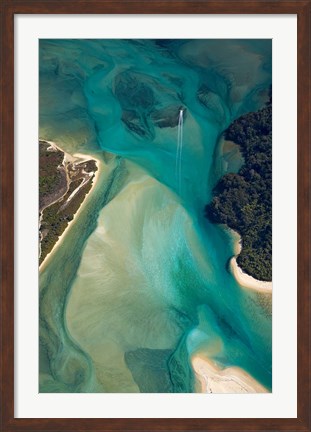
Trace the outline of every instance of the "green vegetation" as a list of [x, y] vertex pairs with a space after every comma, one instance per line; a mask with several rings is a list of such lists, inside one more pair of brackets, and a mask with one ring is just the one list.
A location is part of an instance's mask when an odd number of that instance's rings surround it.
[[62, 199], [58, 201], [54, 204], [46, 208], [43, 212], [43, 216], [40, 230], [42, 235], [41, 246], [41, 253], [39, 261], [40, 265], [47, 255], [53, 248], [58, 239], [64, 231], [69, 223], [73, 218], [83, 201], [86, 195], [92, 187], [92, 180], [88, 181], [74, 196], [68, 203], [67, 200], [74, 190], [78, 188], [83, 180], [82, 178], [71, 182], [69, 189]]
[[212, 222], [225, 224], [239, 233], [242, 238], [242, 251], [238, 257], [237, 261], [242, 270], [259, 280], [272, 281], [272, 102], [271, 97], [268, 104], [258, 112], [246, 114], [235, 121], [225, 132], [225, 138], [239, 144], [244, 158], [245, 163], [237, 174], [231, 173], [225, 175], [217, 184], [213, 192], [214, 196], [210, 204], [205, 207], [206, 215]]
[[[39, 263], [40, 265], [47, 255], [53, 248], [58, 239], [74, 216], [92, 186], [94, 174], [97, 170], [96, 160], [79, 161], [71, 163], [67, 162], [63, 165], [64, 156], [64, 152], [55, 148], [48, 150], [50, 144], [44, 141], [39, 141], [39, 211], [42, 212], [40, 226], [40, 241], [41, 249]], [[69, 199], [72, 193], [80, 187], [83, 181], [86, 183]]]
[[62, 166], [64, 155], [63, 151], [57, 150], [48, 151], [50, 144], [44, 141], [40, 141], [39, 144], [39, 205], [40, 209], [45, 207], [65, 193], [67, 186], [66, 176], [64, 170], [58, 168]]
[[97, 167], [96, 162], [95, 160], [89, 160], [83, 164], [78, 165], [81, 166], [82, 166], [85, 172], [89, 173], [91, 172], [95, 172], [97, 171]]

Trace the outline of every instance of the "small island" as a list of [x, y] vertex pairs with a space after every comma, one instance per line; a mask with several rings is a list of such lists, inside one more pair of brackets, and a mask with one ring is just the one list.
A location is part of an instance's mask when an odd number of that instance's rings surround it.
[[42, 140], [39, 140], [39, 265], [42, 264], [46, 257], [52, 250], [80, 207], [86, 196], [92, 187], [94, 180], [95, 174], [98, 169], [97, 162], [86, 155], [70, 155], [62, 150], [54, 143]]
[[239, 145], [245, 162], [238, 173], [228, 173], [222, 177], [213, 190], [213, 199], [205, 208], [207, 217], [214, 223], [224, 224], [241, 235], [241, 249], [237, 259], [237, 263], [241, 270], [256, 279], [262, 281], [272, 281], [272, 275], [272, 100], [270, 95], [269, 103], [260, 111], [246, 114], [235, 120], [225, 132], [225, 139]]

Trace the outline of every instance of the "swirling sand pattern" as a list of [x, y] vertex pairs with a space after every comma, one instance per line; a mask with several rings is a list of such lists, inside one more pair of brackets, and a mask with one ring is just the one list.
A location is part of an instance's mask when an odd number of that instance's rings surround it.
[[[222, 368], [236, 367], [243, 370], [271, 391], [271, 315], [255, 293], [243, 290], [227, 270], [228, 261], [234, 254], [234, 242], [230, 234], [220, 227], [211, 224], [204, 218], [203, 209], [221, 172], [219, 138], [228, 125], [241, 114], [258, 109], [263, 105], [271, 80], [271, 41], [258, 40], [40, 40], [40, 136], [60, 144], [67, 152], [94, 154], [101, 162], [101, 174], [86, 204], [64, 238], [63, 243], [40, 274], [40, 392], [198, 392], [191, 360], [198, 351]], [[184, 108], [183, 139], [180, 175], [175, 174], [178, 116]]]

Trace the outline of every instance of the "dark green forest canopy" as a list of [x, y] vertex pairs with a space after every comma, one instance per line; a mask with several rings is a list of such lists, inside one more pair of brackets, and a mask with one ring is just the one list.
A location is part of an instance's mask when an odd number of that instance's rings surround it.
[[261, 111], [244, 115], [232, 123], [225, 133], [225, 139], [233, 141], [240, 145], [241, 151], [245, 159], [245, 163], [237, 174], [229, 173], [223, 176], [213, 190], [213, 200], [205, 207], [206, 215], [212, 222], [224, 224], [238, 232], [242, 238], [242, 251], [236, 260], [243, 271], [259, 280], [272, 281], [272, 102], [271, 97], [268, 103]]

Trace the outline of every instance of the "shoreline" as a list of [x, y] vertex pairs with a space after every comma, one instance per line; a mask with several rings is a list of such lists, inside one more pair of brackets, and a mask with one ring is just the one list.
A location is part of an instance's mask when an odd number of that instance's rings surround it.
[[241, 146], [233, 141], [225, 139], [225, 133], [223, 133], [220, 139], [220, 151], [223, 167], [222, 166], [223, 172], [222, 176], [228, 173], [237, 173], [242, 166], [245, 162], [244, 158], [241, 152]]
[[92, 186], [88, 193], [86, 194], [84, 199], [80, 205], [75, 214], [74, 212], [73, 218], [68, 224], [62, 234], [58, 238], [52, 249], [46, 256], [43, 261], [39, 266], [39, 272], [42, 271], [50, 259], [61, 244], [68, 230], [73, 224], [76, 220], [79, 213], [83, 208], [95, 187], [99, 177], [99, 175], [102, 170], [102, 161], [98, 159], [94, 156], [88, 154], [76, 153], [72, 155], [66, 152], [54, 142], [42, 139], [53, 147], [64, 153], [64, 162], [70, 160], [72, 161], [77, 160], [81, 160], [82, 162], [90, 160], [94, 160], [97, 167], [97, 171], [95, 171], [93, 180], [92, 181]]
[[235, 231], [230, 228], [229, 227], [229, 231], [233, 239], [234, 243], [234, 256], [230, 260], [229, 267], [231, 273], [238, 283], [242, 287], [254, 290], [259, 292], [272, 293], [272, 281], [264, 281], [258, 280], [244, 272], [238, 264], [237, 261], [237, 257], [240, 253], [242, 249], [241, 240], [241, 236]]
[[233, 366], [222, 369], [218, 366], [210, 359], [202, 353], [196, 353], [191, 359], [191, 364], [196, 377], [199, 393], [205, 393], [209, 394], [213, 393], [224, 394], [246, 394], [269, 393], [271, 392], [240, 367]]
[[244, 273], [237, 263], [236, 258], [237, 257], [232, 257], [230, 260], [230, 270], [232, 274], [236, 280], [239, 284], [240, 285], [246, 288], [251, 289], [262, 292], [271, 293], [272, 293], [272, 282], [270, 281], [261, 281], [254, 278], [246, 273]]

